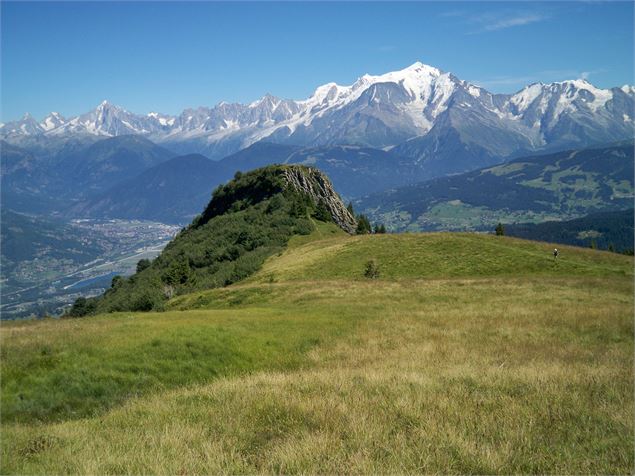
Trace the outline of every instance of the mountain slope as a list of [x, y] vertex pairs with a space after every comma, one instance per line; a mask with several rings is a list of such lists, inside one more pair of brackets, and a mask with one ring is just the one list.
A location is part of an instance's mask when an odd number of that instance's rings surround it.
[[243, 174], [237, 174], [232, 181], [217, 188], [205, 210], [165, 248], [159, 256], [146, 268], [129, 278], [113, 282], [113, 287], [100, 298], [75, 304], [70, 315], [103, 312], [161, 309], [172, 296], [194, 290], [224, 286], [240, 280], [256, 271], [267, 257], [283, 248], [294, 234], [309, 234], [315, 227], [308, 214], [312, 212], [319, 220], [333, 222], [349, 233], [355, 232], [356, 222], [334, 191], [327, 177], [315, 169], [296, 166], [271, 166]]
[[0, 190], [3, 207], [8, 207], [17, 211], [36, 213], [45, 213], [57, 207], [63, 207], [63, 202], [45, 192], [55, 181], [54, 175], [49, 173], [44, 162], [26, 150], [10, 144], [5, 141], [0, 141], [0, 179], [1, 183]]
[[107, 246], [92, 237], [88, 237], [78, 229], [65, 223], [20, 214], [3, 207], [1, 214], [1, 241], [3, 291], [12, 290], [19, 285], [34, 284], [33, 276], [28, 276], [27, 269], [39, 269], [38, 281], [42, 280], [42, 275], [50, 274], [49, 263], [54, 260], [66, 264], [67, 268], [72, 268], [95, 259], [105, 253]]
[[565, 221], [553, 221], [537, 224], [525, 223], [507, 225], [504, 230], [506, 235], [528, 239], [588, 247], [593, 246], [597, 248], [607, 250], [610, 246], [616, 252], [625, 252], [634, 250], [634, 211], [632, 208], [628, 210], [596, 213], [577, 219]]
[[123, 135], [99, 141], [74, 158], [75, 165], [70, 174], [79, 189], [86, 195], [104, 190], [113, 185], [140, 173], [144, 170], [163, 162], [174, 156], [174, 153], [163, 148], [142, 137], [133, 135]]
[[370, 215], [373, 220], [385, 223], [396, 230], [439, 229], [488, 229], [500, 221], [507, 223], [512, 222], [559, 220], [578, 217], [600, 210], [617, 210], [631, 207], [633, 198], [633, 144], [628, 143], [620, 145], [522, 158], [501, 165], [456, 176], [440, 178], [362, 198], [356, 202], [356, 208]]
[[65, 213], [70, 216], [85, 217], [140, 219], [154, 220], [166, 223], [186, 223], [191, 221], [194, 216], [210, 198], [210, 190], [227, 179], [227, 172], [218, 162], [214, 162], [201, 155], [194, 154], [186, 156], [181, 156], [170, 159], [146, 170], [134, 177], [119, 183], [97, 196], [74, 206]]
[[0, 146], [2, 190], [2, 198], [5, 205], [12, 209], [28, 213], [39, 213], [60, 212], [68, 207], [73, 201], [91, 196], [104, 190], [174, 156], [172, 152], [165, 149], [140, 136], [120, 136], [95, 141], [82, 136], [60, 142], [57, 138], [40, 137], [32, 141], [28, 140], [22, 141], [19, 147], [3, 141]]

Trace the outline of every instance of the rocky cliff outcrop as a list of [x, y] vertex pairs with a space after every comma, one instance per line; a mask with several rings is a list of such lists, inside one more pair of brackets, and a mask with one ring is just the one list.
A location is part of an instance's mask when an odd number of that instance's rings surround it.
[[285, 166], [283, 169], [283, 175], [287, 183], [296, 191], [308, 195], [317, 204], [321, 202], [324, 203], [332, 217], [333, 221], [341, 228], [349, 234], [354, 234], [358, 223], [354, 217], [345, 206], [326, 175], [314, 168], [302, 166]]

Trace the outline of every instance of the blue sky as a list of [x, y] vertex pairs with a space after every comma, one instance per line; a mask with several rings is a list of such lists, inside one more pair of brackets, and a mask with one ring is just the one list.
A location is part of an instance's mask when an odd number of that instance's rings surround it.
[[97, 2], [43, 3], [1, 2], [2, 121], [13, 120], [28, 112], [40, 119], [52, 110], [70, 116], [88, 111], [104, 99], [138, 113], [154, 111], [177, 114], [187, 107], [210, 106], [221, 101], [251, 102], [268, 92], [281, 97], [297, 99], [308, 97], [318, 85], [332, 81], [348, 85], [364, 73], [377, 74], [406, 67], [418, 59], [496, 92], [514, 92], [530, 82], [545, 82], [582, 77], [603, 88], [633, 83], [633, 2], [507, 2], [309, 3]]

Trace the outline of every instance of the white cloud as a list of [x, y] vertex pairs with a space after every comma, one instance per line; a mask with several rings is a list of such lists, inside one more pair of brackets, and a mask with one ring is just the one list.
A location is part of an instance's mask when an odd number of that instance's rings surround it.
[[551, 15], [547, 13], [543, 10], [539, 11], [532, 10], [506, 9], [504, 10], [495, 10], [477, 14], [471, 14], [464, 10], [450, 10], [439, 15], [439, 18], [450, 20], [458, 21], [465, 24], [466, 28], [466, 34], [474, 34], [492, 32], [537, 23], [551, 19]]
[[548, 17], [538, 14], [525, 14], [500, 19], [487, 23], [483, 25], [481, 31], [496, 31], [513, 27], [525, 25], [546, 20]]

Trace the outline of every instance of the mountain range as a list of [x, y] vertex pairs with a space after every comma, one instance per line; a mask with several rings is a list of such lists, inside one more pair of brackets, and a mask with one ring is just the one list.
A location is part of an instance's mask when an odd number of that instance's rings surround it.
[[47, 141], [62, 142], [70, 138], [101, 138], [133, 134], [142, 136], [178, 154], [200, 153], [212, 159], [220, 159], [260, 141], [307, 147], [344, 144], [391, 150], [400, 156], [409, 157], [421, 166], [427, 178], [467, 171], [538, 151], [560, 150], [627, 139], [633, 136], [633, 120], [635, 105], [635, 87], [629, 86], [601, 89], [582, 79], [543, 84], [532, 84], [513, 94], [496, 94], [433, 67], [418, 62], [402, 70], [374, 76], [366, 74], [349, 86], [330, 83], [318, 87], [309, 98], [302, 100], [281, 99], [268, 94], [249, 104], [233, 104], [222, 102], [213, 107], [188, 108], [176, 117], [154, 112], [141, 116], [104, 101], [93, 111], [68, 119], [54, 112], [39, 122], [27, 113], [21, 120], [0, 126], [0, 138], [28, 149]]

